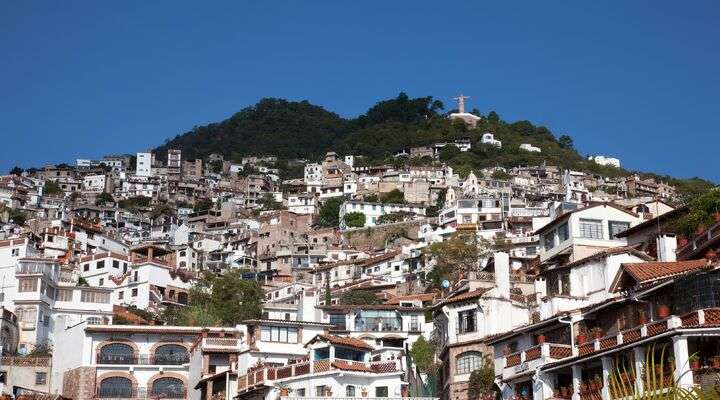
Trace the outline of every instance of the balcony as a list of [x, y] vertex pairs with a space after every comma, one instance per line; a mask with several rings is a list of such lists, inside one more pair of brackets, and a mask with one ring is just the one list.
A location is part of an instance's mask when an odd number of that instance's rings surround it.
[[529, 370], [550, 361], [559, 360], [573, 356], [584, 357], [615, 349], [627, 344], [645, 339], [672, 333], [677, 329], [714, 328], [720, 326], [720, 308], [709, 308], [691, 312], [681, 316], [671, 316], [664, 319], [653, 321], [621, 331], [616, 334], [604, 336], [585, 343], [578, 343], [574, 349], [567, 345], [545, 343], [522, 351], [506, 355], [504, 359], [505, 365], [503, 372], [503, 378], [508, 379], [519, 373]]
[[503, 370], [503, 379], [507, 379], [517, 374], [532, 370], [549, 362], [555, 361], [570, 357], [574, 354], [570, 345], [549, 343], [544, 343], [529, 348], [523, 351], [505, 355], [505, 366]]
[[239, 351], [240, 349], [241, 341], [236, 338], [202, 338], [201, 346], [204, 351], [213, 350], [234, 350]]
[[99, 354], [96, 358], [96, 363], [99, 365], [175, 365], [181, 365], [189, 363], [189, 357], [187, 354], [169, 355], [147, 355], [133, 356], [117, 355]]
[[133, 388], [121, 385], [116, 386], [107, 386], [98, 388], [95, 398], [100, 399], [161, 399], [187, 399], [187, 392], [185, 389], [179, 390], [165, 391], [161, 393], [153, 393], [145, 387]]
[[368, 373], [387, 373], [402, 372], [401, 360], [375, 362], [367, 363], [349, 360], [337, 359], [331, 360], [326, 358], [325, 360], [307, 361], [289, 365], [276, 367], [261, 367], [254, 369], [248, 369], [247, 374], [239, 376], [237, 382], [238, 392], [244, 392], [249, 390], [258, 385], [273, 386], [275, 381], [295, 377], [330, 371], [354, 371]]

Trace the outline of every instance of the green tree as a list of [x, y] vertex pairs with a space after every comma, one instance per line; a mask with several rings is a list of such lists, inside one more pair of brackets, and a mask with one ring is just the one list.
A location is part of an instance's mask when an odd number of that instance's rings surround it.
[[191, 289], [189, 295], [189, 307], [168, 312], [165, 316], [174, 322], [183, 325], [194, 325], [233, 326], [249, 319], [260, 318], [262, 314], [262, 303], [264, 299], [264, 293], [258, 281], [243, 279], [241, 270], [233, 269], [219, 275], [210, 272], [206, 272], [200, 276], [195, 284]]
[[367, 290], [351, 290], [343, 293], [340, 298], [339, 303], [347, 305], [371, 305], [380, 304], [380, 302], [376, 295], [372, 292]]
[[381, 203], [401, 204], [405, 204], [404, 193], [398, 189], [394, 189], [389, 192], [381, 195]]
[[436, 346], [429, 342], [421, 335], [412, 346], [410, 350], [410, 354], [413, 361], [421, 373], [431, 373], [435, 358], [435, 350]]
[[567, 149], [574, 149], [574, 143], [572, 137], [571, 137], [567, 135], [563, 135], [559, 137], [558, 142], [558, 143], [562, 148]]
[[14, 175], [21, 175], [24, 171], [23, 169], [17, 166], [14, 166], [9, 172], [9, 174]]
[[366, 217], [364, 213], [358, 212], [351, 212], [346, 214], [345, 214], [343, 219], [346, 226], [349, 227], [361, 227], [365, 226], [366, 221]]
[[63, 192], [58, 183], [53, 181], [46, 181], [44, 185], [43, 193], [53, 195], [58, 194], [62, 194]]
[[411, 212], [399, 211], [400, 212], [395, 212], [387, 214], [381, 215], [383, 216], [378, 217], [376, 223], [379, 224], [395, 223], [398, 222], [405, 221], [412, 218], [415, 214]]
[[440, 288], [443, 279], [453, 281], [466, 276], [470, 272], [478, 271], [480, 267], [480, 261], [490, 255], [492, 251], [492, 246], [490, 242], [484, 239], [478, 239], [474, 233], [462, 233], [458, 232], [446, 241], [434, 243], [425, 249], [426, 254], [434, 259], [436, 263], [434, 267], [425, 278], [432, 287]]
[[135, 196], [127, 199], [124, 199], [118, 202], [119, 207], [125, 209], [132, 211], [136, 211], [141, 208], [149, 207], [153, 201], [150, 197], [142, 196]]
[[[456, 146], [451, 144], [447, 144], [449, 145], [444, 146], [440, 152], [439, 155], [439, 159], [442, 161], [448, 161], [461, 154], [461, 153], [460, 149]], [[464, 125], [464, 122], [461, 123]]]
[[270, 193], [265, 193], [258, 201], [258, 205], [264, 210], [279, 210], [286, 209], [282, 202], [277, 202], [274, 198]]
[[325, 201], [320, 208], [318, 215], [317, 224], [321, 226], [328, 227], [335, 227], [339, 226], [339, 211], [342, 204], [344, 203], [345, 199], [341, 197], [333, 197]]
[[9, 219], [15, 223], [16, 224], [21, 226], [25, 225], [25, 224], [27, 220], [27, 215], [22, 211], [15, 209], [11, 209], [9, 212]]
[[471, 372], [468, 383], [468, 400], [495, 399], [496, 395], [496, 391], [494, 367], [493, 363], [489, 356], [485, 356], [483, 360], [483, 366]]
[[509, 180], [513, 177], [512, 176], [506, 172], [499, 169], [494, 171], [491, 175], [492, 179], [501, 180]]
[[211, 199], [203, 198], [205, 199], [200, 199], [196, 201], [194, 206], [193, 208], [194, 212], [199, 212], [209, 210], [213, 208], [214, 204], [212, 200]]
[[209, 168], [212, 173], [214, 173], [219, 174], [223, 172], [223, 162], [219, 160], [216, 160], [209, 163]]
[[99, 205], [107, 203], [114, 203], [114, 199], [112, 195], [111, 194], [106, 192], [102, 192], [96, 197], [95, 202], [96, 205]]

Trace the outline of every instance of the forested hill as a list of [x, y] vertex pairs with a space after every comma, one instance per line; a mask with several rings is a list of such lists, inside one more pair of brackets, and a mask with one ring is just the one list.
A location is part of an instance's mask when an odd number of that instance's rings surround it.
[[[530, 121], [505, 122], [494, 110], [483, 114], [476, 109], [471, 112], [483, 118], [476, 129], [469, 129], [462, 122], [448, 120], [443, 103], [431, 97], [410, 98], [403, 92], [395, 98], [379, 102], [357, 118], [347, 119], [306, 101], [296, 102], [273, 98], [266, 98], [223, 121], [195, 128], [170, 140], [155, 150], [159, 157], [164, 157], [168, 148], [182, 149], [184, 159], [204, 158], [213, 153], [219, 153], [231, 160], [238, 160], [247, 155], [275, 155], [282, 159], [304, 158], [310, 160], [319, 160], [326, 151], [366, 156], [361, 163], [431, 163], [431, 160], [399, 160], [391, 156], [398, 150], [466, 137], [472, 138], [473, 144], [471, 152], [461, 153], [450, 145], [441, 155], [441, 161], [450, 164], [463, 176], [471, 170], [492, 166], [538, 165], [544, 163], [611, 176], [627, 175], [629, 171], [612, 167], [603, 167], [589, 161], [574, 148], [572, 137], [566, 135], [556, 136], [547, 127], [533, 125]], [[675, 184], [706, 188], [711, 183], [699, 179], [677, 180], [665, 176], [660, 178]], [[480, 144], [479, 139], [484, 132], [492, 132], [503, 144], [501, 149]], [[542, 149], [542, 153], [530, 153], [519, 149], [520, 143], [529, 143]]]

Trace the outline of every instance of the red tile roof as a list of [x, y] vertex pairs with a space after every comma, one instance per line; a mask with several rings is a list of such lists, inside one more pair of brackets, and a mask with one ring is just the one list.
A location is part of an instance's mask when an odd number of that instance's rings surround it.
[[315, 337], [324, 340], [334, 345], [350, 347], [366, 350], [372, 351], [374, 348], [362, 340], [348, 337], [343, 337], [332, 335], [319, 335]]
[[641, 284], [661, 279], [664, 279], [683, 274], [690, 271], [702, 268], [707, 265], [707, 260], [703, 259], [695, 260], [669, 262], [626, 263], [622, 265], [626, 272], [636, 280], [638, 284]]
[[357, 363], [352, 363], [345, 361], [334, 361], [331, 366], [341, 370], [351, 371], [366, 372], [375, 372], [371, 368], [363, 364]]
[[481, 288], [451, 297], [446, 299], [443, 303], [447, 304], [473, 299], [479, 297], [489, 290], [489, 288]]
[[436, 293], [426, 293], [422, 294], [408, 295], [401, 296], [397, 296], [390, 299], [385, 304], [392, 304], [396, 305], [400, 303], [400, 301], [408, 301], [419, 300], [424, 302], [427, 301], [432, 301], [436, 297]]

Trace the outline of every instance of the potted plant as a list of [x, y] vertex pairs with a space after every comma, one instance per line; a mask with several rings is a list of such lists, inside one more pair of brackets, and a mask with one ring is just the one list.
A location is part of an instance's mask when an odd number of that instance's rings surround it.
[[591, 332], [594, 339], [599, 339], [603, 337], [604, 335], [603, 329], [599, 327], [595, 327], [591, 329]]
[[578, 345], [582, 345], [586, 343], [587, 341], [587, 331], [584, 327], [580, 327], [578, 334], [576, 337], [576, 338]]
[[682, 235], [678, 237], [678, 248], [681, 248], [685, 246], [689, 243], [688, 238], [683, 235]]
[[690, 362], [690, 366], [691, 370], [695, 371], [700, 369], [700, 360], [698, 355], [696, 354], [694, 354], [690, 356], [689, 360]]
[[283, 383], [279, 383], [276, 385], [280, 392], [280, 396], [283, 397], [288, 397], [290, 393], [291, 390], [290, 387]]
[[561, 396], [564, 398], [568, 398], [569, 396], [569, 388], [566, 386], [564, 386], [560, 388]]
[[540, 344], [544, 344], [546, 339], [545, 335], [543, 334], [539, 334], [537, 337], [537, 343]]
[[361, 389], [361, 393], [362, 397], [368, 397], [368, 390], [367, 386], [362, 386]]
[[663, 303], [660, 303], [657, 308], [657, 313], [659, 318], [661, 319], [666, 318], [670, 316], [670, 308], [667, 304]]
[[332, 390], [330, 386], [326, 386], [325, 389], [326, 398], [327, 397], [332, 397]]
[[639, 325], [645, 325], [647, 322], [647, 318], [646, 313], [644, 309], [638, 309], [638, 319]]
[[717, 253], [714, 249], [710, 249], [706, 252], [705, 257], [708, 260], [713, 260], [717, 257]]
[[712, 367], [715, 369], [720, 369], [720, 356], [714, 356], [712, 360]]

